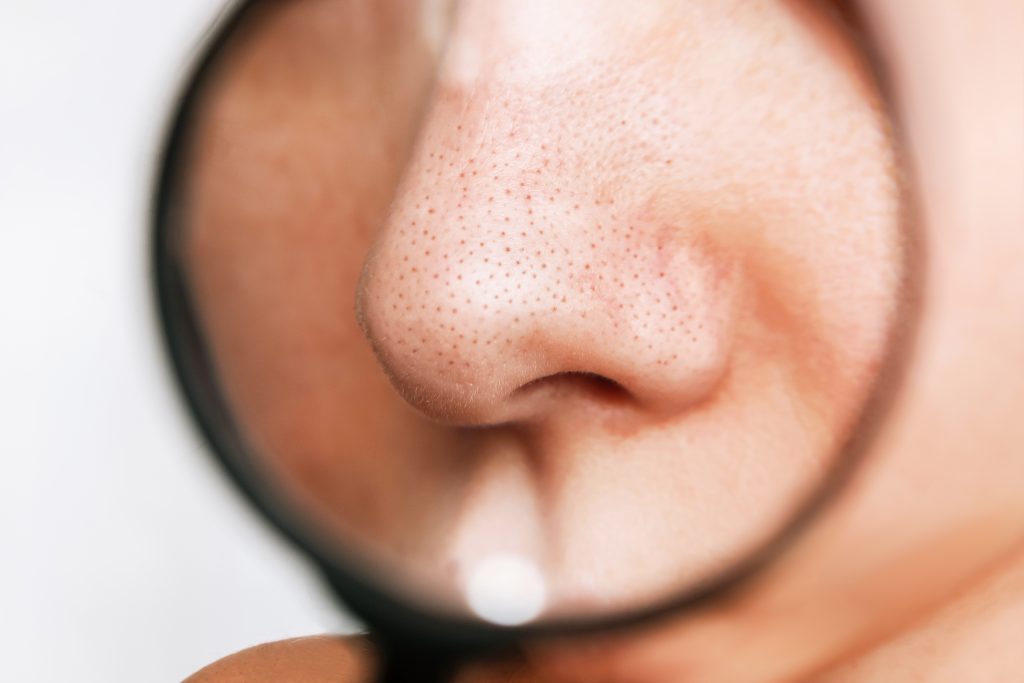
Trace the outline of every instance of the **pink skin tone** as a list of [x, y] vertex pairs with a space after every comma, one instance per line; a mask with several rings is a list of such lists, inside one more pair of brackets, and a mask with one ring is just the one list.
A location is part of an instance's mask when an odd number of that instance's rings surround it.
[[[773, 532], [830, 463], [859, 415], [887, 349], [902, 269], [899, 197], [886, 121], [863, 65], [839, 24], [822, 12], [767, 3], [702, 6], [671, 2], [624, 14], [622, 3], [469, 2], [457, 10], [433, 91], [411, 65], [422, 44], [409, 40], [411, 56], [330, 52], [324, 58], [356, 73], [327, 86], [306, 74], [320, 100], [352, 115], [327, 124], [300, 85], [278, 86], [290, 98], [275, 97], [258, 45], [240, 53], [238, 67], [209, 105], [214, 116], [204, 132], [191, 237], [196, 283], [228, 392], [254, 439], [380, 563], [394, 557], [433, 593], [457, 590], [477, 561], [495, 551], [522, 554], [543, 568], [555, 610], [589, 610], [658, 598], [724, 563]], [[408, 120], [364, 122], [358, 105], [370, 90]], [[406, 68], [406, 88], [376, 92], [372, 76]], [[315, 2], [279, 20], [284, 27], [332, 10]], [[424, 114], [414, 147], [407, 140], [420, 106]], [[382, 164], [373, 152], [381, 143], [396, 151]], [[339, 163], [362, 170], [355, 179]]]
[[[565, 601], [605, 602], [647, 591], [656, 597], [766, 535], [835, 451], [864, 400], [886, 346], [900, 272], [898, 204], [884, 122], [864, 76], [838, 29], [820, 16], [721, 4], [711, 12], [673, 3], [623, 17], [621, 3], [480, 3], [461, 5], [415, 150], [363, 270], [357, 302], [364, 331], [397, 391], [424, 416], [453, 427], [488, 428], [504, 437], [475, 447], [465, 468], [471, 490], [502, 488], [502, 516], [518, 520], [506, 530], [495, 526], [491, 495], [470, 495], [453, 524], [452, 553], [460, 570], [508, 534], [520, 536], [510, 549], [538, 558]], [[762, 41], [765, 32], [789, 37], [774, 44]], [[651, 558], [650, 548], [678, 548]]]
[[[357, 544], [387, 538], [391, 557], [438, 559], [416, 578], [434, 585], [489, 548], [497, 524], [502, 541], [541, 559], [566, 606], [649, 598], [732, 550], [715, 542], [759, 535], [738, 499], [772, 522], [820, 471], [862, 407], [885, 351], [899, 292], [903, 250], [891, 145], [877, 98], [845, 33], [822, 13], [797, 3], [670, 3], [627, 13], [617, 3], [466, 2], [457, 17], [436, 90], [429, 92], [430, 42], [419, 42], [402, 6], [375, 26], [395, 42], [340, 40], [348, 20], [330, 3], [310, 1], [273, 14], [211, 99], [197, 163], [192, 249], [196, 283], [227, 387], [241, 418], [301, 492]], [[1020, 320], [1007, 314], [1022, 294], [997, 276], [1013, 272], [1021, 217], [1003, 198], [1020, 175], [1000, 174], [999, 152], [932, 123], [912, 128], [929, 224], [929, 303], [909, 381], [866, 473], [798, 548], [749, 591], [717, 609], [624, 639], [538, 648], [530, 654], [542, 680], [789, 680], [837, 665], [920, 616], [996, 565], [1021, 538], [1019, 421], [1011, 419], [1021, 388], [1005, 376], [1005, 361], [1024, 345]], [[1012, 130], [1017, 100], [989, 107], [998, 79], [952, 60], [939, 39], [901, 42], [881, 32], [910, 120], [926, 120], [935, 101], [995, 132]], [[1020, 577], [1013, 572], [978, 589], [981, 601], [947, 613], [927, 631], [834, 674], [841, 681], [926, 672], [927, 640], [1006, 633]], [[964, 19], [950, 8], [932, 15], [910, 3], [870, 11], [883, 29], [913, 23], [927, 37]], [[959, 86], [912, 76], [937, 59]], [[994, 28], [978, 40], [996, 55], [1008, 45]], [[984, 292], [985, 306], [964, 302], [963, 291]], [[339, 444], [356, 446], [339, 468]]]

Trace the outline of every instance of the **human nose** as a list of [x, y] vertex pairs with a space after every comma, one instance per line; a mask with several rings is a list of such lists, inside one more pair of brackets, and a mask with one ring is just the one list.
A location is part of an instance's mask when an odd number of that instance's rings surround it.
[[518, 110], [516, 118], [536, 122], [528, 127], [485, 112], [508, 111], [509, 103], [478, 101], [442, 103], [431, 115], [390, 214], [365, 265], [356, 305], [363, 328], [388, 376], [407, 401], [431, 418], [457, 424], [491, 424], [545, 419], [557, 411], [600, 403], [651, 413], [677, 412], [700, 403], [720, 382], [728, 365], [734, 300], [730, 267], [705, 231], [673, 222], [610, 196], [592, 195], [589, 181], [559, 147], [556, 132], [529, 111]]

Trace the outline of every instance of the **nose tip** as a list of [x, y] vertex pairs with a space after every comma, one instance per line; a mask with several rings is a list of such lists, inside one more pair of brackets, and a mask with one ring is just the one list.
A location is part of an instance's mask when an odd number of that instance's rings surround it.
[[[477, 425], [546, 418], [567, 402], [597, 401], [657, 412], [680, 410], [706, 397], [724, 374], [730, 345], [732, 300], [730, 270], [706, 243], [682, 226], [667, 225], [616, 207], [612, 200], [584, 202], [580, 197], [513, 179], [472, 185], [464, 169], [446, 183], [439, 181], [436, 167], [449, 167], [437, 153], [433, 164], [417, 161], [364, 268], [357, 306], [362, 327], [387, 375], [406, 400], [429, 417], [442, 422]], [[477, 161], [464, 158], [456, 167], [472, 170]]]

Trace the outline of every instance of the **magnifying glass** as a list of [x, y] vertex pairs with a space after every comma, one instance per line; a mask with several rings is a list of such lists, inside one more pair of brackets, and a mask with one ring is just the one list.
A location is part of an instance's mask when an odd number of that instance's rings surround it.
[[[235, 3], [211, 34], [179, 104], [166, 148], [155, 211], [155, 266], [161, 320], [181, 386], [212, 450], [253, 503], [317, 564], [337, 596], [366, 622], [383, 647], [382, 680], [442, 680], [458, 661], [537, 637], [629, 627], [720, 597], [770, 562], [829, 499], [858, 459], [887, 392], [907, 311], [908, 249], [889, 158], [879, 160], [880, 183], [854, 187], [868, 195], [862, 206], [826, 182], [816, 214], [791, 198], [807, 178], [779, 171], [778, 187], [754, 204], [702, 200], [716, 186], [714, 136], [701, 136], [687, 149], [707, 155], [707, 182], [677, 175], [692, 160], [674, 155], [661, 111], [638, 113], [627, 100], [607, 100], [607, 153], [586, 136], [539, 122], [538, 112], [584, 95], [547, 90], [497, 97], [464, 86], [468, 65], [486, 63], [488, 12], [449, 3], [402, 4], [304, 0]], [[752, 128], [752, 165], [767, 135]], [[824, 230], [829, 251], [801, 236]], [[676, 189], [637, 195], [630, 184]]]

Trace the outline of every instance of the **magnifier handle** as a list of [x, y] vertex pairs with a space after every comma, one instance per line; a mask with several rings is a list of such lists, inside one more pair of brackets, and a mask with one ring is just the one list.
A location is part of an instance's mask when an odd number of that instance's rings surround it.
[[449, 683], [455, 667], [453, 662], [447, 658], [427, 653], [398, 649], [389, 651], [384, 654], [376, 681], [380, 683]]

